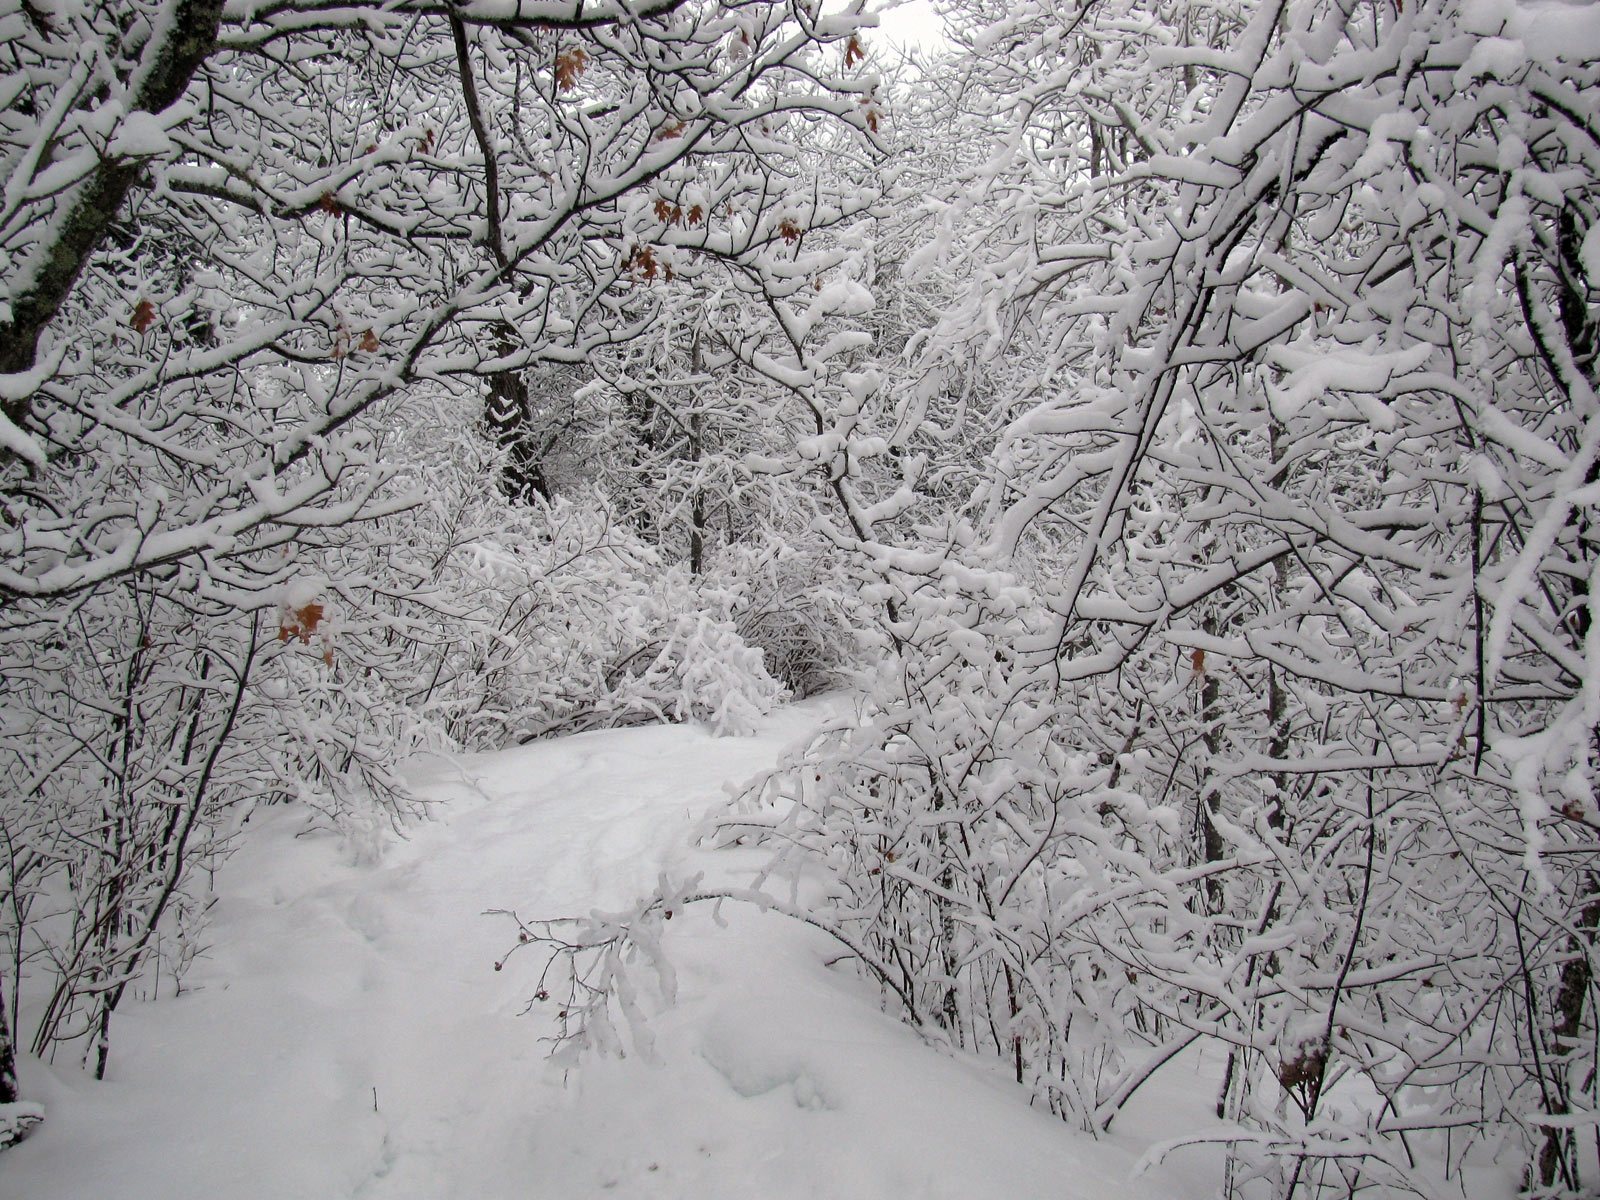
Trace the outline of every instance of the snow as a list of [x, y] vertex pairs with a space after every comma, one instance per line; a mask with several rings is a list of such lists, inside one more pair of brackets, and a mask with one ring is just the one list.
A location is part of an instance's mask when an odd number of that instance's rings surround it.
[[1466, 63], [1457, 74], [1458, 87], [1484, 75], [1510, 80], [1529, 63], [1548, 64], [1559, 62], [1586, 64], [1600, 57], [1600, 7], [1583, 0], [1468, 0], [1461, 9], [1461, 27], [1479, 38]]
[[877, 10], [878, 30], [892, 46], [908, 49], [919, 49], [937, 53], [949, 47], [949, 38], [944, 19], [929, 0], [903, 0], [903, 2], [887, 4]]
[[4, 413], [0, 413], [0, 448], [10, 452], [35, 466], [42, 467], [46, 464], [46, 456], [37, 442], [13, 422]]
[[157, 157], [174, 153], [176, 148], [167, 131], [168, 119], [144, 112], [135, 112], [126, 115], [117, 126], [115, 133], [105, 149], [108, 155], [128, 158], [141, 157]]
[[734, 906], [683, 912], [663, 942], [679, 976], [679, 1001], [652, 1017], [656, 1061], [589, 1057], [563, 1071], [545, 1058], [554, 1015], [539, 1004], [523, 1015], [540, 963], [526, 950], [493, 969], [514, 941], [514, 924], [485, 910], [513, 908], [526, 918], [625, 907], [666, 875], [708, 870], [710, 883], [740, 882], [756, 851], [694, 849], [689, 835], [735, 782], [763, 769], [844, 702], [836, 696], [779, 710], [750, 738], [714, 738], [695, 726], [658, 726], [586, 734], [458, 761], [417, 759], [410, 774], [436, 814], [374, 864], [328, 835], [305, 836], [298, 811], [265, 810], [219, 880], [208, 954], [189, 974], [182, 994], [118, 1010], [108, 1082], [30, 1059], [21, 1063], [24, 1092], [50, 1115], [30, 1139], [0, 1157], [0, 1194], [42, 1200], [293, 1200], [553, 1197], [844, 1198], [1186, 1197], [1207, 1194], [1207, 1175], [1182, 1155], [1130, 1183], [1128, 1174], [1145, 1144], [1197, 1119], [1216, 1087], [1180, 1061], [1151, 1083], [1110, 1138], [1097, 1142], [1041, 1113], [994, 1066], [939, 1051], [885, 1012], [823, 934], [777, 915]]

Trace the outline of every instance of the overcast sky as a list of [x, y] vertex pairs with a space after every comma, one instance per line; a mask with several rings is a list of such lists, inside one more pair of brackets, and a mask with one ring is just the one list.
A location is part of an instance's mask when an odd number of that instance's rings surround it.
[[899, 45], [907, 47], [930, 47], [943, 40], [943, 22], [934, 12], [930, 0], [909, 0], [892, 8], [886, 7], [880, 11], [880, 34]]

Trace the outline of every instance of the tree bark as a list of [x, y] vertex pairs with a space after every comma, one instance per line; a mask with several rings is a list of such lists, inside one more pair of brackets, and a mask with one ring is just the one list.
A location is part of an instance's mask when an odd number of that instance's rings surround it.
[[16, 1103], [20, 1098], [15, 1062], [14, 1042], [5, 1002], [3, 973], [0, 973], [0, 1104]]
[[485, 404], [484, 421], [496, 442], [506, 455], [501, 471], [500, 488], [507, 500], [513, 504], [530, 505], [541, 499], [550, 499], [549, 486], [543, 468], [542, 457], [532, 425], [532, 413], [526, 380], [519, 370], [504, 370], [488, 376], [489, 389]]
[[[110, 226], [144, 170], [142, 161], [104, 158], [63, 207], [64, 211], [50, 239], [38, 248], [39, 265], [30, 284], [12, 298], [10, 319], [0, 321], [0, 373], [21, 373], [35, 367], [40, 336], [60, 310], [92, 254], [100, 246]], [[183, 95], [197, 70], [216, 48], [223, 8], [222, 0], [176, 0], [159, 35], [145, 47], [134, 73], [140, 78], [131, 107], [136, 111], [154, 113], [165, 111]], [[26, 414], [28, 400], [6, 402], [5, 413], [14, 423]]]
[[[1600, 896], [1592, 896], [1581, 910], [1578, 928], [1571, 942], [1572, 956], [1562, 968], [1553, 1004], [1552, 1046], [1558, 1059], [1570, 1054], [1582, 1031], [1584, 1010], [1594, 981], [1590, 957], [1597, 928], [1600, 924]], [[1545, 1188], [1555, 1187], [1559, 1182], [1575, 1187], [1577, 1180], [1570, 1177], [1567, 1161], [1574, 1139], [1572, 1130], [1552, 1127], [1546, 1130], [1538, 1158], [1538, 1183]], [[1551, 1106], [1557, 1116], [1570, 1111], [1570, 1087], [1563, 1067], [1556, 1069], [1556, 1096]]]

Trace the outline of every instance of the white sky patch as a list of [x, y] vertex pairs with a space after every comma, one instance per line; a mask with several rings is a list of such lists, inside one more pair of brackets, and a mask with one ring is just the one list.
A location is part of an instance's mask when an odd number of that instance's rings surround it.
[[905, 0], [907, 2], [879, 9], [879, 29], [878, 36], [903, 49], [937, 50], [947, 42], [944, 20], [935, 10], [930, 0]]

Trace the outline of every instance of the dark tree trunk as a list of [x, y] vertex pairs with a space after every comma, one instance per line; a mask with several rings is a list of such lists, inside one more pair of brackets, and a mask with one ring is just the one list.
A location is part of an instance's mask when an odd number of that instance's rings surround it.
[[[102, 243], [112, 222], [144, 170], [141, 162], [105, 158], [66, 204], [48, 247], [42, 247], [44, 264], [30, 287], [12, 299], [9, 319], [0, 320], [0, 373], [21, 373], [35, 366], [39, 337], [61, 308], [90, 256]], [[130, 107], [138, 111], [160, 113], [181, 98], [197, 70], [216, 47], [223, 6], [220, 0], [185, 0], [176, 7], [171, 26], [145, 47], [134, 74], [142, 79]], [[16, 422], [26, 413], [27, 402], [7, 402], [6, 415]]]
[[[704, 414], [698, 407], [692, 410], [688, 422], [690, 460], [694, 466], [693, 486], [694, 490], [691, 506], [690, 555], [690, 570], [696, 577], [703, 573], [706, 546], [707, 514], [703, 481], [700, 476], [700, 467], [703, 454]], [[691, 345], [690, 356], [691, 375], [699, 376], [703, 369], [700, 338], [697, 332]]]
[[[510, 503], [526, 505], [551, 498], [543, 470], [542, 453], [532, 428], [532, 412], [526, 380], [519, 369], [508, 369], [489, 374], [489, 389], [484, 416], [485, 424], [506, 456], [501, 470], [500, 489]], [[495, 148], [483, 113], [470, 57], [470, 37], [463, 21], [452, 12], [450, 22], [462, 92], [470, 126], [483, 157], [484, 171], [486, 233], [485, 244], [503, 270], [509, 265], [502, 234], [499, 174]], [[495, 327], [498, 354], [504, 355], [514, 351], [518, 340], [510, 324], [501, 321]]]
[[[1220, 681], [1216, 672], [1208, 668], [1202, 654], [1194, 657], [1194, 671], [1201, 676], [1201, 740], [1206, 752], [1206, 760], [1201, 773], [1197, 804], [1197, 818], [1200, 833], [1202, 861], [1209, 864], [1223, 861], [1228, 848], [1217, 823], [1222, 801], [1219, 778], [1215, 764], [1223, 746], [1223, 718]], [[1208, 876], [1204, 886], [1209, 913], [1221, 912], [1224, 901], [1222, 883], [1218, 876]], [[1208, 617], [1203, 624], [1204, 631], [1214, 636], [1220, 629], [1214, 618]]]
[[690, 513], [691, 526], [690, 531], [689, 564], [691, 573], [697, 576], [703, 574], [705, 560], [707, 517], [704, 489], [698, 475], [702, 454], [702, 416], [698, 412], [690, 418], [689, 425], [691, 433], [690, 450], [690, 461], [697, 467]]
[[527, 384], [520, 371], [509, 370], [490, 375], [484, 414], [485, 424], [506, 457], [501, 470], [500, 487], [507, 500], [514, 504], [528, 505], [551, 497], [543, 467], [541, 449], [532, 426], [532, 413]]
[[[1570, 947], [1572, 956], [1562, 968], [1553, 1004], [1551, 1042], [1558, 1057], [1570, 1053], [1583, 1032], [1583, 1017], [1594, 981], [1590, 957], [1597, 928], [1600, 924], [1600, 897], [1592, 896], [1581, 910], [1579, 925]], [[1571, 1129], [1547, 1128], [1538, 1159], [1538, 1183], [1549, 1189], [1560, 1183], [1572, 1188], [1578, 1181], [1572, 1174], [1570, 1161], [1574, 1137]], [[1555, 1094], [1550, 1105], [1556, 1116], [1570, 1112], [1570, 1085], [1558, 1067]], [[1598, 881], [1590, 880], [1591, 888]]]
[[0, 972], [0, 1104], [15, 1103], [20, 1099], [15, 1064], [14, 1043], [4, 995], [4, 976]]

